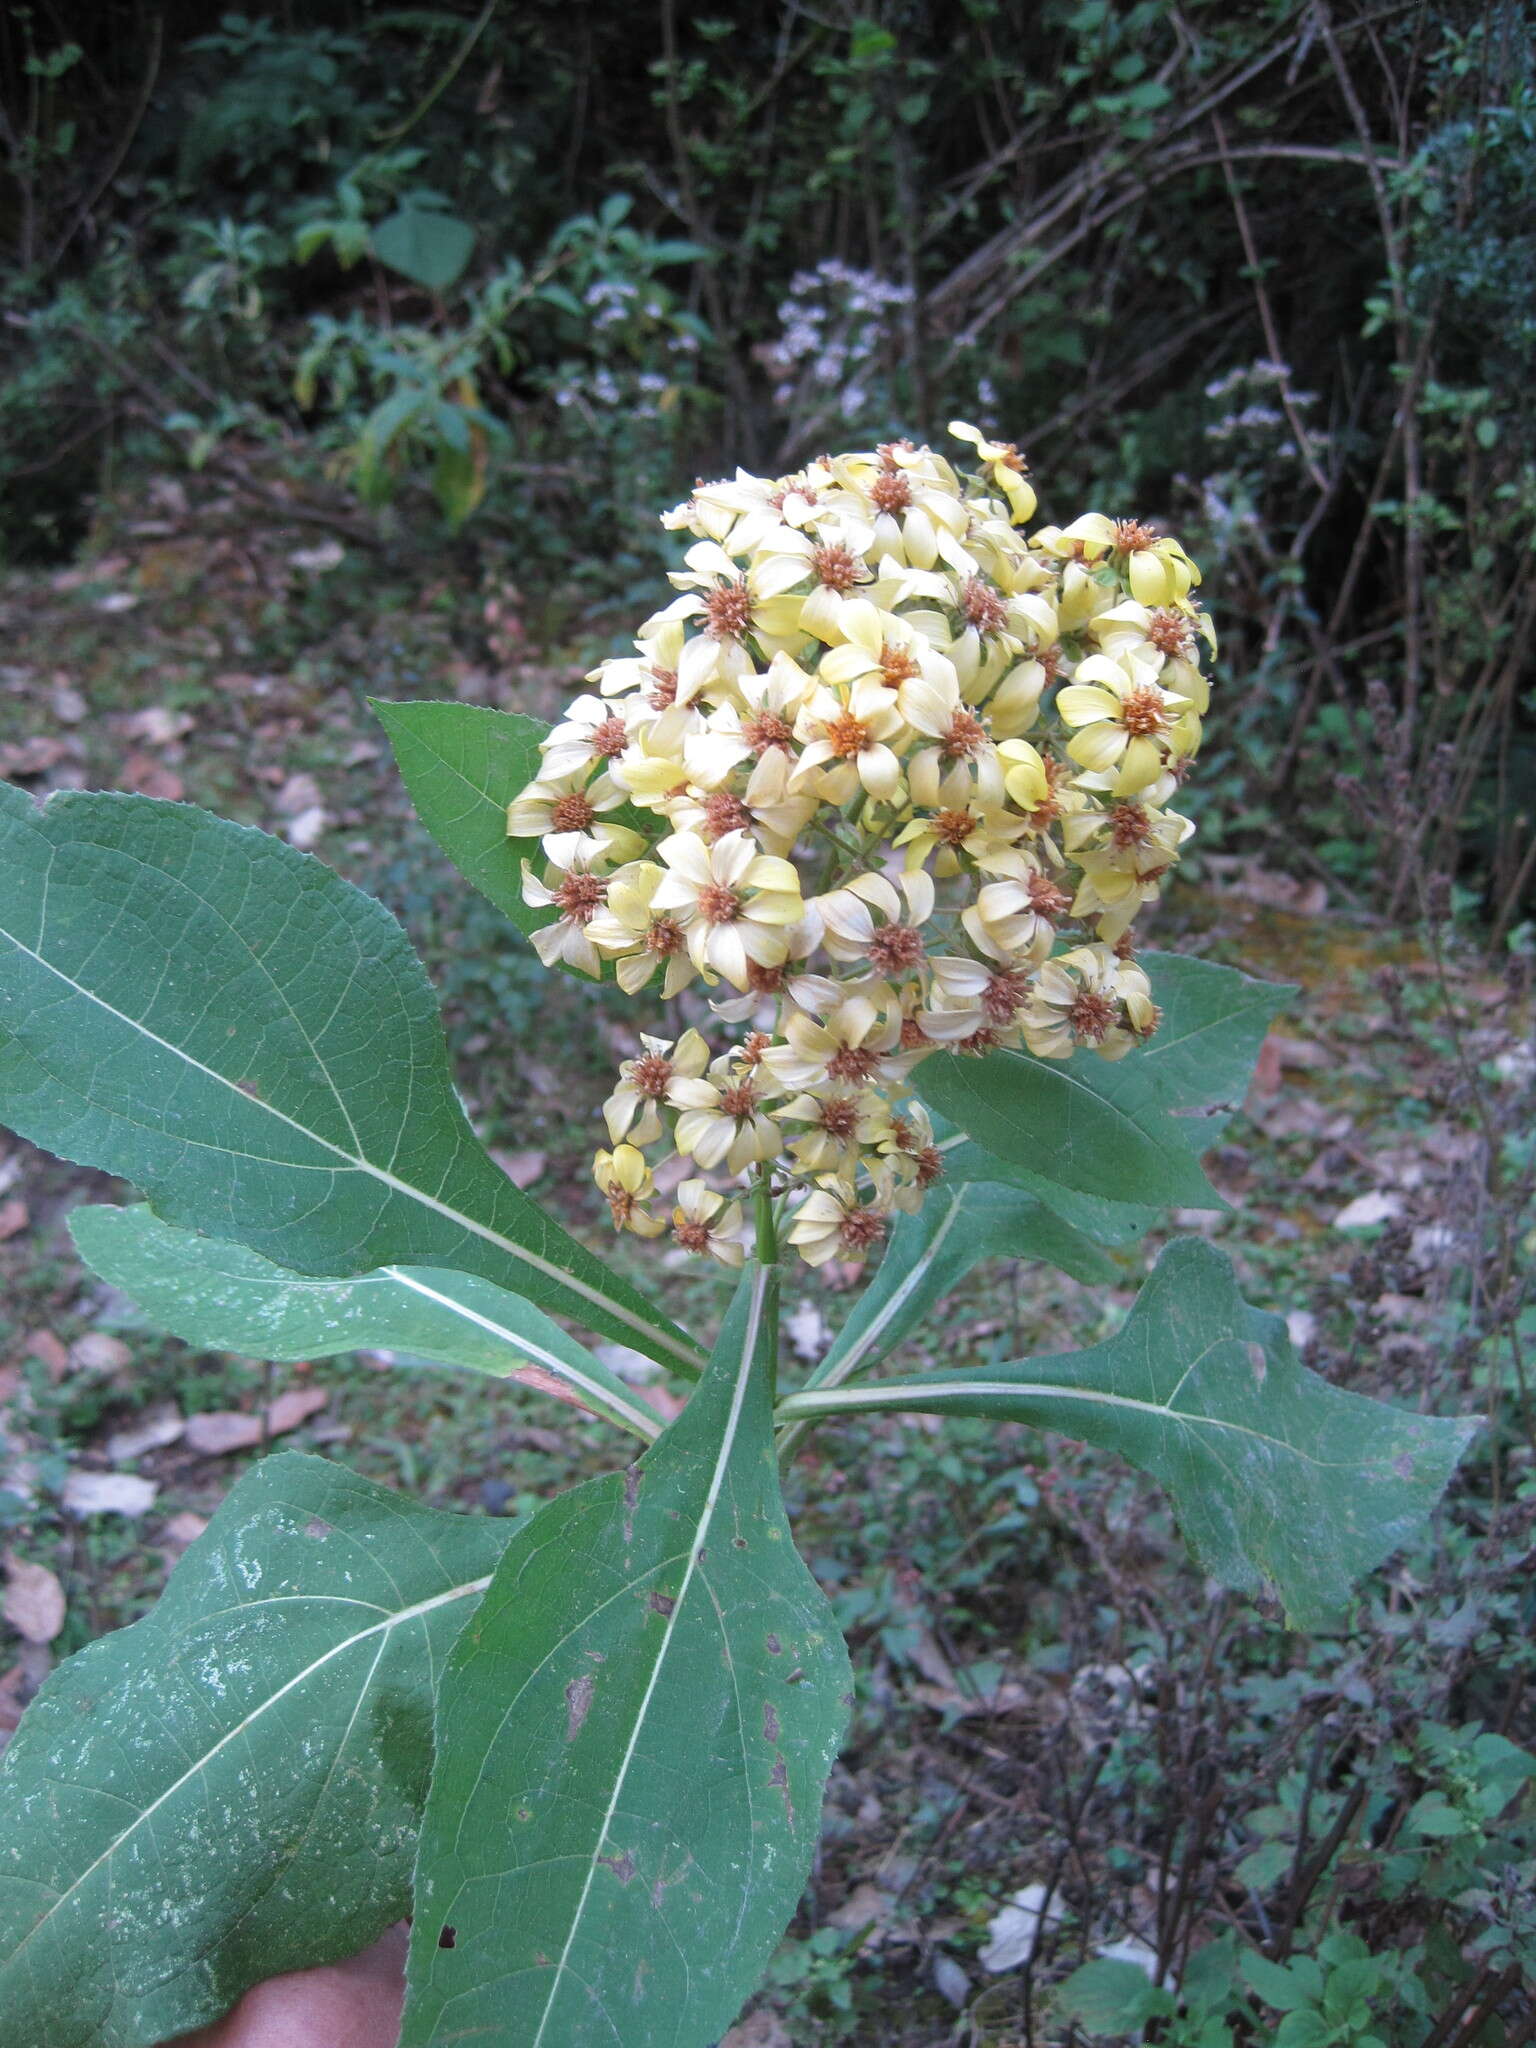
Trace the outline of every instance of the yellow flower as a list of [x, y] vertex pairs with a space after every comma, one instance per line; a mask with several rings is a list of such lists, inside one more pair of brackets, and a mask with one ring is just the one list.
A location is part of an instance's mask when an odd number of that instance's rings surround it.
[[628, 827], [602, 823], [600, 814], [621, 806], [626, 796], [606, 774], [589, 781], [587, 768], [578, 768], [566, 775], [536, 780], [508, 805], [508, 836], [517, 839], [541, 838], [546, 856], [558, 868], [630, 859], [644, 851], [645, 841]]
[[905, 724], [890, 692], [868, 677], [854, 686], [849, 704], [844, 704], [830, 689], [819, 688], [800, 714], [795, 733], [805, 743], [790, 786], [818, 788], [824, 801], [836, 807], [847, 803], [861, 787], [879, 802], [892, 802], [901, 788], [901, 761], [892, 743], [901, 741]]
[[708, 1047], [699, 1032], [689, 1029], [677, 1043], [641, 1033], [644, 1051], [639, 1058], [621, 1063], [619, 1083], [602, 1106], [610, 1135], [616, 1145], [627, 1139], [641, 1148], [655, 1143], [664, 1135], [658, 1106], [673, 1103], [672, 1090], [675, 1081], [700, 1077], [709, 1065]]
[[1115, 795], [1129, 795], [1147, 788], [1162, 774], [1174, 744], [1175, 726], [1189, 707], [1188, 699], [1163, 689], [1146, 671], [1132, 667], [1124, 660], [1096, 654], [1078, 664], [1074, 682], [1057, 693], [1056, 708], [1063, 720], [1075, 729], [1067, 752], [1093, 775], [1104, 775]]
[[761, 1061], [783, 1087], [794, 1092], [812, 1091], [838, 1083], [884, 1083], [901, 1078], [900, 1020], [882, 1012], [872, 999], [826, 977], [800, 976], [791, 985], [791, 996], [799, 1006], [789, 1012], [782, 1026], [782, 1042], [769, 1045]]
[[974, 903], [963, 909], [961, 923], [971, 941], [982, 953], [997, 961], [1040, 960], [1048, 953], [1057, 931], [1053, 920], [1068, 913], [1072, 897], [1041, 870], [1035, 869], [1018, 878], [1005, 878], [982, 886]]
[[1120, 1059], [1155, 1026], [1156, 1018], [1145, 973], [1134, 965], [1120, 962], [1107, 945], [1081, 947], [1046, 962], [1037, 975], [1032, 995], [1022, 1017], [1025, 1042], [1038, 1057], [1066, 1059], [1081, 1045], [1110, 1060]]
[[669, 870], [651, 896], [652, 912], [674, 914], [684, 928], [690, 957], [700, 970], [713, 970], [741, 990], [747, 988], [749, 963], [773, 967], [788, 957], [787, 931], [803, 914], [798, 873], [786, 859], [761, 854], [746, 831], [731, 831], [711, 845], [695, 832], [673, 833], [656, 850]]
[[659, 1237], [666, 1225], [647, 1212], [643, 1204], [655, 1195], [654, 1181], [642, 1153], [633, 1145], [619, 1144], [613, 1152], [597, 1151], [594, 1161], [594, 1180], [608, 1202], [614, 1226], [648, 1238]]
[[825, 1176], [799, 1207], [785, 1235], [806, 1263], [820, 1267], [836, 1257], [860, 1263], [884, 1235], [886, 1222], [877, 1205], [861, 1206], [853, 1183], [837, 1176]]
[[760, 1161], [771, 1161], [779, 1155], [783, 1142], [781, 1130], [762, 1105], [779, 1092], [775, 1078], [758, 1067], [748, 1067], [726, 1054], [712, 1063], [707, 1076], [677, 1078], [670, 1086], [668, 1100], [680, 1110], [674, 1135], [678, 1151], [695, 1159], [700, 1166], [710, 1170], [725, 1164], [733, 1174], [741, 1174]]
[[775, 1112], [780, 1120], [809, 1125], [807, 1132], [791, 1140], [790, 1151], [799, 1171], [811, 1173], [834, 1172], [852, 1179], [856, 1175], [863, 1151], [875, 1148], [889, 1133], [889, 1106], [883, 1096], [870, 1088], [800, 1093]]
[[584, 863], [574, 862], [568, 873], [552, 867], [542, 882], [526, 860], [522, 864], [522, 895], [529, 907], [558, 907], [560, 917], [531, 933], [531, 941], [543, 964], [549, 968], [564, 963], [596, 978], [601, 974], [601, 961], [588, 935], [588, 926], [605, 902], [608, 882]]
[[956, 438], [972, 443], [976, 447], [989, 482], [1007, 498], [1013, 523], [1022, 525], [1033, 517], [1037, 503], [1036, 494], [1026, 478], [1024, 461], [1014, 443], [992, 441], [984, 437], [978, 429], [963, 422], [951, 421], [948, 428], [949, 433]]
[[697, 1255], [709, 1255], [732, 1269], [742, 1267], [751, 1230], [739, 1202], [729, 1202], [700, 1178], [681, 1182], [672, 1216], [673, 1237], [682, 1249]]
[[690, 983], [696, 970], [688, 954], [685, 929], [678, 920], [653, 910], [654, 895], [665, 871], [654, 862], [635, 862], [620, 869], [608, 878], [605, 903], [591, 918], [586, 928], [589, 941], [602, 956], [615, 960], [616, 980], [627, 995], [634, 995], [652, 979], [659, 965], [664, 968], [662, 995], [668, 1001]]
[[844, 688], [870, 679], [890, 692], [903, 720], [926, 733], [942, 732], [959, 708], [959, 683], [953, 664], [911, 623], [860, 598], [845, 605], [840, 618], [845, 640], [822, 655], [818, 673], [823, 683]]

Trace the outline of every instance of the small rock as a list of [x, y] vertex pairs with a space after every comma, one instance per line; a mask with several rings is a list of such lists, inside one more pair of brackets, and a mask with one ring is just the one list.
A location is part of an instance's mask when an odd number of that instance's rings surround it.
[[62, 1502], [67, 1511], [81, 1516], [103, 1513], [112, 1513], [135, 1518], [144, 1514], [153, 1505], [158, 1489], [154, 1482], [135, 1476], [118, 1473], [101, 1473], [77, 1471], [69, 1476], [62, 1491]]
[[7, 1240], [26, 1228], [30, 1220], [28, 1205], [19, 1198], [12, 1198], [0, 1203], [0, 1242]]
[[284, 782], [273, 800], [275, 808], [280, 815], [291, 818], [322, 804], [322, 793], [316, 778], [311, 774], [301, 772], [290, 775]]
[[311, 548], [298, 549], [288, 554], [287, 561], [294, 567], [311, 574], [324, 574], [336, 568], [345, 558], [345, 549], [338, 539], [329, 539]]
[[87, 701], [81, 692], [64, 680], [55, 683], [49, 694], [49, 704], [53, 716], [63, 724], [78, 724], [86, 718], [89, 708]]
[[1288, 1312], [1285, 1318], [1290, 1339], [1297, 1351], [1303, 1351], [1315, 1336], [1317, 1329], [1317, 1317], [1312, 1311], [1299, 1309]]

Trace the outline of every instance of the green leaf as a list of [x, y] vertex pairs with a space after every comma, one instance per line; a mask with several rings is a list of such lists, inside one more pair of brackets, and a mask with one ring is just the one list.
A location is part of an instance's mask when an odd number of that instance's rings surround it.
[[1006, 1186], [966, 1183], [932, 1189], [918, 1214], [900, 1216], [878, 1269], [808, 1385], [835, 1385], [872, 1366], [902, 1341], [981, 1259], [992, 1257], [1044, 1260], [1085, 1283], [1118, 1279], [1118, 1270], [1097, 1246], [1062, 1222], [1037, 1198]]
[[744, 1278], [703, 1381], [678, 1420], [633, 1469], [579, 1487], [540, 1511], [512, 1543], [474, 1624], [457, 1645], [440, 1693], [437, 1764], [423, 1827], [402, 2048], [467, 2040], [496, 2048], [709, 2048], [752, 1988], [798, 1900], [818, 1835], [823, 1788], [844, 1724], [852, 1681], [829, 1605], [796, 1553], [782, 1506], [769, 1425], [767, 1275], [753, 1267]]
[[61, 792], [40, 812], [21, 791], [0, 784], [0, 1118], [37, 1144], [137, 1183], [166, 1220], [235, 1240], [298, 1272], [349, 1276], [393, 1264], [470, 1271], [687, 1370], [696, 1352], [662, 1315], [514, 1187], [475, 1140], [453, 1090], [432, 991], [400, 928], [382, 907], [319, 862], [262, 833], [180, 805], [134, 796]]
[[405, 206], [373, 229], [372, 244], [377, 261], [433, 293], [445, 292], [459, 279], [471, 259], [476, 239], [475, 230], [465, 221], [433, 209]]
[[1198, 1161], [1240, 1102], [1271, 1016], [1295, 993], [1289, 986], [1266, 984], [1207, 962], [1154, 953], [1142, 956], [1164, 1016], [1156, 1038], [1115, 1063], [1081, 1051], [1069, 1061], [1045, 1061], [1023, 1052], [997, 1052], [978, 1060], [946, 1054], [924, 1062], [914, 1081], [920, 1097], [988, 1150], [1040, 1180], [1119, 1204], [1225, 1206], [1204, 1175]]
[[150, 1616], [93, 1644], [51, 1676], [25, 1715], [0, 1767], [0, 1999], [7, 2048], [146, 2048], [219, 2017], [254, 1981], [356, 1953], [409, 1909], [412, 1852], [429, 1770], [434, 1678], [506, 1546], [510, 1525], [433, 1511], [316, 1457], [271, 1456], [241, 1478], [173, 1575]]
[[1204, 1568], [1239, 1591], [1258, 1592], [1273, 1584], [1296, 1626], [1321, 1625], [1335, 1617], [1353, 1582], [1409, 1539], [1431, 1511], [1478, 1422], [1415, 1415], [1333, 1387], [1297, 1364], [1282, 1318], [1252, 1309], [1242, 1298], [1228, 1258], [1201, 1240], [1180, 1240], [1167, 1248], [1117, 1336], [1087, 1351], [1010, 1363], [981, 1374], [951, 1371], [869, 1385], [789, 1394], [778, 1404], [781, 1421], [823, 1413], [900, 1409], [1016, 1420], [1087, 1441], [1124, 1456], [1166, 1488], [1186, 1539]]
[[461, 704], [371, 700], [393, 747], [400, 773], [420, 818], [459, 871], [526, 935], [544, 926], [557, 912], [524, 904], [520, 866], [524, 859], [543, 865], [538, 840], [512, 841], [507, 834], [507, 804], [539, 772], [539, 744], [550, 729], [539, 720], [520, 714]]
[[1154, 1207], [1115, 1202], [1069, 1190], [1015, 1162], [1000, 1159], [940, 1117], [935, 1117], [934, 1124], [948, 1184], [976, 1183], [1012, 1186], [1038, 1198], [1062, 1223], [1101, 1245], [1118, 1246], [1135, 1240], [1159, 1222], [1161, 1211]]
[[197, 1348], [278, 1361], [328, 1357], [364, 1348], [392, 1350], [416, 1359], [517, 1380], [588, 1410], [650, 1441], [660, 1432], [655, 1414], [607, 1367], [531, 1304], [473, 1275], [432, 1268], [387, 1267], [354, 1279], [313, 1278], [275, 1265], [243, 1246], [172, 1228], [141, 1206], [76, 1208], [68, 1220], [78, 1250], [94, 1271], [135, 1300], [158, 1325]]
[[1116, 1958], [1101, 1958], [1079, 1968], [1059, 1986], [1054, 1999], [1056, 2009], [1063, 2017], [1075, 2020], [1093, 2032], [1115, 2034], [1129, 2033], [1142, 2027], [1152, 2018], [1173, 2011], [1173, 2001], [1167, 1992], [1156, 1987], [1136, 1964]]

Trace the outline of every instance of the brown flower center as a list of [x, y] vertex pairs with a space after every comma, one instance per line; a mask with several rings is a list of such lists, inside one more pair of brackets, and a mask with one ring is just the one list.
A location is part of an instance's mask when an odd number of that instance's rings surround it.
[[660, 957], [670, 957], [681, 951], [685, 942], [684, 930], [674, 919], [664, 916], [655, 918], [649, 924], [645, 937], [646, 950]]
[[1011, 1023], [1018, 1009], [1026, 999], [1028, 991], [1027, 978], [1010, 971], [1000, 970], [993, 973], [982, 992], [981, 1001], [984, 1014], [996, 1025], [1005, 1026]]
[[567, 917], [576, 923], [587, 924], [606, 897], [606, 883], [598, 877], [584, 873], [574, 873], [567, 876], [554, 893], [556, 902]]
[[1073, 1003], [1068, 1018], [1074, 1034], [1083, 1043], [1101, 1043], [1116, 1019], [1118, 1005], [1114, 1001], [1094, 991], [1084, 990]]
[[636, 1206], [636, 1197], [618, 1185], [613, 1185], [605, 1191], [613, 1222], [616, 1228], [624, 1228]]
[[877, 512], [893, 516], [909, 508], [912, 501], [911, 485], [907, 475], [899, 469], [890, 469], [883, 472], [875, 479], [870, 491], [871, 500]]
[[741, 1049], [741, 1057], [744, 1064], [749, 1067], [754, 1067], [760, 1064], [764, 1053], [771, 1043], [770, 1034], [759, 1031], [751, 1031], [744, 1040]]
[[812, 505], [818, 501], [818, 492], [803, 479], [789, 478], [770, 494], [767, 502], [772, 509], [781, 513], [789, 495], [796, 495]]
[[827, 741], [836, 756], [843, 758], [854, 758], [872, 743], [869, 729], [865, 723], [848, 712], [840, 712], [828, 721], [825, 728]]
[[1156, 688], [1148, 685], [1138, 685], [1127, 692], [1122, 702], [1119, 721], [1127, 732], [1134, 736], [1148, 736], [1160, 733], [1168, 722], [1165, 706]]
[[843, 1046], [829, 1059], [827, 1069], [829, 1077], [839, 1081], [864, 1082], [875, 1072], [880, 1056], [868, 1048]]
[[742, 735], [754, 752], [762, 753], [774, 747], [788, 749], [793, 741], [793, 727], [779, 714], [765, 711], [755, 714], [744, 720], [741, 727]]
[[647, 697], [652, 709], [661, 711], [671, 707], [675, 701], [679, 678], [675, 672], [654, 667], [650, 672], [654, 680], [654, 686]]
[[752, 614], [751, 598], [746, 583], [740, 579], [715, 586], [705, 597], [706, 631], [716, 639], [740, 637], [750, 625]]
[[982, 721], [967, 709], [960, 709], [955, 713], [941, 743], [943, 753], [952, 758], [971, 758], [983, 751], [987, 743], [987, 731]]
[[1147, 638], [1159, 651], [1170, 657], [1189, 658], [1193, 647], [1193, 632], [1187, 617], [1171, 609], [1159, 609], [1150, 615], [1147, 628]]
[[860, 1209], [845, 1215], [839, 1232], [842, 1243], [850, 1252], [861, 1253], [882, 1239], [885, 1233], [885, 1219], [872, 1210]]
[[591, 738], [594, 754], [603, 758], [613, 758], [623, 753], [628, 744], [628, 733], [623, 719], [612, 714], [595, 728]]
[[1123, 801], [1111, 807], [1109, 814], [1112, 844], [1120, 850], [1142, 844], [1150, 837], [1152, 826], [1145, 810], [1139, 805]]
[[817, 546], [813, 551], [811, 559], [813, 571], [822, 586], [842, 595], [855, 587], [862, 578], [862, 566], [857, 557], [844, 545], [834, 543]]
[[1008, 617], [1007, 607], [1000, 593], [981, 577], [970, 577], [962, 588], [961, 607], [969, 623], [981, 634], [999, 631], [1006, 625]]
[[920, 664], [906, 649], [883, 643], [878, 660], [880, 677], [885, 686], [894, 689], [920, 674]]
[[942, 1156], [937, 1146], [929, 1145], [917, 1153], [916, 1186], [925, 1189], [943, 1179], [945, 1170]]
[[742, 902], [737, 892], [718, 882], [710, 881], [700, 889], [698, 900], [700, 914], [706, 922], [712, 925], [725, 925], [735, 922], [741, 914]]
[[742, 800], [728, 790], [717, 790], [707, 798], [704, 807], [704, 836], [712, 842], [730, 831], [745, 829], [751, 826], [751, 814]]
[[924, 958], [925, 948], [921, 932], [914, 927], [895, 923], [877, 930], [868, 944], [868, 958], [880, 973], [897, 973], [910, 969]]
[[763, 995], [778, 994], [783, 987], [783, 966], [768, 966], [749, 960], [748, 967], [748, 988], [753, 993]]
[[1000, 1042], [997, 1031], [989, 1027], [981, 1027], [966, 1038], [958, 1042], [954, 1049], [960, 1053], [976, 1056], [981, 1056], [995, 1049]]
[[719, 1106], [721, 1114], [738, 1119], [746, 1119], [753, 1115], [757, 1107], [757, 1095], [750, 1078], [744, 1077], [721, 1089]]
[[958, 849], [974, 833], [978, 822], [972, 813], [966, 810], [944, 810], [937, 814], [932, 823], [937, 837], [950, 847]]
[[691, 1220], [684, 1220], [674, 1225], [674, 1236], [678, 1244], [686, 1251], [697, 1254], [708, 1251], [712, 1233], [708, 1223]]
[[1128, 552], [1148, 550], [1153, 547], [1158, 538], [1156, 530], [1135, 519], [1122, 519], [1114, 523], [1114, 544], [1117, 549]]
[[646, 1054], [633, 1063], [630, 1074], [631, 1084], [639, 1094], [658, 1100], [663, 1098], [673, 1075], [673, 1065], [669, 1059], [659, 1054]]
[[826, 1134], [844, 1143], [853, 1137], [857, 1128], [859, 1113], [857, 1103], [851, 1098], [833, 1097], [820, 1104], [818, 1125]]
[[900, 1047], [904, 1052], [924, 1049], [934, 1043], [930, 1038], [916, 1018], [903, 1019], [900, 1036]]
[[1069, 894], [1060, 888], [1043, 872], [1030, 875], [1025, 885], [1031, 908], [1039, 915], [1053, 919], [1062, 915], [1069, 909], [1071, 900]]
[[551, 830], [556, 833], [584, 830], [596, 816], [595, 808], [587, 796], [579, 791], [561, 796], [551, 808]]

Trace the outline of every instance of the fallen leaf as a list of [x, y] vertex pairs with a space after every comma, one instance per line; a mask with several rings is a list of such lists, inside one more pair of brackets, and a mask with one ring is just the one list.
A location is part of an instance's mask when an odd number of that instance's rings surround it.
[[1044, 1884], [1033, 1883], [1015, 1892], [1009, 1902], [999, 1909], [989, 1924], [987, 1942], [979, 1952], [977, 1960], [989, 1973], [998, 1974], [1018, 1968], [1031, 1958], [1041, 1932], [1057, 1924], [1063, 1916], [1063, 1907]]
[[1158, 1959], [1156, 1949], [1140, 1937], [1132, 1934], [1114, 1943], [1099, 1947], [1096, 1952], [1099, 1959], [1126, 1962], [1142, 1970], [1152, 1982], [1156, 1982], [1158, 1974]]
[[264, 1434], [261, 1417], [237, 1411], [207, 1411], [192, 1416], [186, 1423], [185, 1440], [187, 1447], [202, 1455], [219, 1456], [260, 1444]]
[[316, 778], [311, 774], [302, 772], [289, 775], [273, 799], [274, 807], [280, 815], [291, 818], [322, 803], [322, 793]]
[[59, 1578], [47, 1567], [18, 1558], [13, 1551], [7, 1551], [4, 1558], [7, 1586], [0, 1609], [7, 1623], [29, 1643], [41, 1645], [53, 1641], [63, 1628], [66, 1612], [65, 1596]]
[[49, 694], [49, 704], [53, 717], [63, 724], [78, 724], [86, 718], [89, 708], [87, 701], [81, 692], [64, 680], [57, 680]]
[[329, 813], [321, 806], [315, 805], [300, 812], [283, 827], [283, 836], [298, 850], [309, 851], [318, 843], [331, 821]]
[[0, 1242], [16, 1235], [28, 1225], [30, 1218], [27, 1204], [19, 1198], [12, 1198], [0, 1204]]
[[154, 1482], [135, 1476], [117, 1473], [98, 1473], [77, 1471], [68, 1476], [62, 1492], [62, 1503], [69, 1512], [82, 1516], [101, 1513], [112, 1513], [133, 1517], [142, 1516], [152, 1505], [159, 1490]]
[[149, 797], [169, 801], [180, 801], [184, 793], [184, 784], [178, 775], [152, 756], [137, 751], [126, 757], [115, 778], [122, 787]]
[[47, 1368], [50, 1379], [56, 1382], [63, 1377], [69, 1366], [69, 1354], [64, 1344], [53, 1332], [41, 1329], [29, 1333], [23, 1342], [23, 1355], [36, 1358]]
[[186, 1427], [185, 1420], [173, 1406], [167, 1405], [152, 1411], [136, 1423], [110, 1435], [106, 1444], [107, 1455], [114, 1465], [127, 1463], [151, 1451], [169, 1446], [179, 1440]]
[[153, 746], [165, 746], [182, 737], [193, 728], [195, 721], [189, 714], [174, 712], [165, 706], [149, 706], [133, 712], [122, 720], [120, 728], [126, 737], [139, 740]]
[[290, 1432], [327, 1405], [330, 1398], [329, 1390], [317, 1387], [291, 1389], [276, 1397], [265, 1410], [267, 1435], [274, 1436]]
[[876, 1947], [889, 1930], [897, 1909], [897, 1901], [890, 1893], [868, 1881], [857, 1885], [844, 1901], [827, 1914], [827, 1923], [850, 1933], [865, 1931], [864, 1947]]
[[1381, 1190], [1373, 1190], [1356, 1198], [1335, 1214], [1332, 1225], [1339, 1229], [1354, 1229], [1374, 1226], [1401, 1215], [1403, 1205], [1400, 1196]]
[[182, 1511], [168, 1520], [162, 1533], [162, 1547], [171, 1552], [180, 1553], [201, 1535], [207, 1527], [207, 1518], [190, 1511]]
[[69, 741], [37, 735], [24, 740], [0, 745], [0, 775], [10, 779], [28, 778], [45, 772], [63, 760], [71, 750]]
[[935, 1987], [948, 2003], [958, 2009], [964, 2007], [970, 1995], [970, 1981], [964, 1969], [952, 1957], [938, 1953], [933, 1961], [933, 1976]]
[[547, 1165], [547, 1154], [542, 1150], [528, 1149], [514, 1152], [493, 1150], [492, 1156], [518, 1189], [526, 1189], [541, 1177]]
[[808, 1363], [818, 1362], [829, 1347], [832, 1332], [826, 1318], [814, 1301], [800, 1300], [783, 1325], [795, 1356]]
[[764, 2010], [752, 2014], [731, 2028], [720, 2042], [720, 2048], [794, 2048], [792, 2038], [777, 2015]]
[[91, 1331], [76, 1339], [69, 1348], [69, 1363], [74, 1370], [104, 1373], [119, 1370], [131, 1364], [133, 1355], [127, 1344], [105, 1332]]

